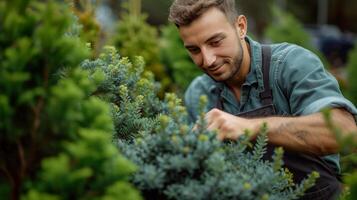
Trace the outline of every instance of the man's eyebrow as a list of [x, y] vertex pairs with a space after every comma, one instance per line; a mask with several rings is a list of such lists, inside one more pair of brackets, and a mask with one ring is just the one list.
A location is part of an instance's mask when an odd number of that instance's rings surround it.
[[198, 46], [192, 45], [184, 45], [185, 48], [188, 49], [196, 48]]

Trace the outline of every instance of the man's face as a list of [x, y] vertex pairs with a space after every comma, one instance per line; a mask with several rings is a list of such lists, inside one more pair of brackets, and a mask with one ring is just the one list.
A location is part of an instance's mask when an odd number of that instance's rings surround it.
[[229, 22], [224, 14], [218, 8], [211, 8], [190, 24], [186, 26], [180, 26], [179, 29], [180, 34], [185, 46], [196, 65], [200, 67], [204, 72], [217, 81], [228, 81], [236, 77], [241, 67], [243, 56], [243, 51], [241, 42], [238, 33], [240, 28], [236, 25], [233, 25]]

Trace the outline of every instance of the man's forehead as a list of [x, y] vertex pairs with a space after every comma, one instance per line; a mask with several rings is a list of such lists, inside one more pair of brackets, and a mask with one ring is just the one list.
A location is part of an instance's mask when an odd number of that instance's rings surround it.
[[199, 36], [207, 39], [211, 37], [215, 34], [219, 32], [224, 32], [227, 28], [231, 28], [231, 25], [224, 14], [220, 10], [216, 8], [213, 8], [208, 10], [195, 20], [191, 23], [188, 25], [180, 26], [179, 29], [180, 35], [183, 40], [188, 39], [196, 36], [199, 35]]

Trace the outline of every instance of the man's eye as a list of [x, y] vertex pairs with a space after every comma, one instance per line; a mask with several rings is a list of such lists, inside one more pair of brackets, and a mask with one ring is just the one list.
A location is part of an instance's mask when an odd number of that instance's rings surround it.
[[200, 52], [200, 49], [198, 48], [189, 48], [188, 51], [192, 54], [196, 54]]
[[211, 44], [213, 46], [219, 46], [221, 44], [222, 40], [221, 38], [220, 40], [212, 41]]

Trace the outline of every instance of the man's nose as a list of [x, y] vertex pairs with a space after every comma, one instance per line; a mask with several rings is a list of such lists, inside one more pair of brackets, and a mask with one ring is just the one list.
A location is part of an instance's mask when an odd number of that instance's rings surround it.
[[211, 50], [205, 49], [202, 51], [203, 67], [209, 67], [214, 64], [214, 63], [216, 59], [215, 53]]

